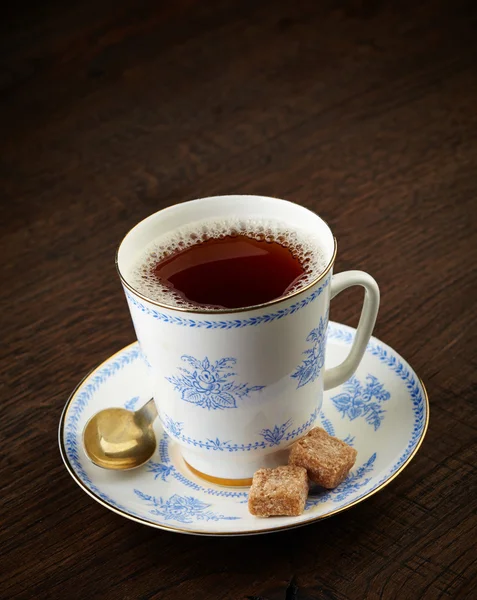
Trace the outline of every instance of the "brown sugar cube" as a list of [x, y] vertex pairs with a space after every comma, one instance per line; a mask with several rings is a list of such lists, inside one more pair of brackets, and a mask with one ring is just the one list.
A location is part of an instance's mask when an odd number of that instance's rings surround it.
[[248, 504], [249, 512], [253, 515], [262, 517], [279, 516], [297, 516], [303, 513], [308, 493], [308, 481], [306, 469], [298, 466], [280, 466], [276, 468], [261, 468], [254, 474], [252, 485], [250, 489]]
[[356, 460], [357, 451], [341, 440], [328, 434], [324, 429], [314, 428], [307, 435], [292, 446], [289, 457], [289, 464], [303, 467], [307, 469], [308, 475], [311, 480], [321, 486], [329, 489], [336, 488], [346, 477]]

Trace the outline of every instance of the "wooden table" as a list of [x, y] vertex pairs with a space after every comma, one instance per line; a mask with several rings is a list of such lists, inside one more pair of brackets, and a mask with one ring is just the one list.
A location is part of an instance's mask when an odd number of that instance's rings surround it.
[[[475, 514], [476, 369], [477, 25], [474, 2], [293, 2], [238, 0], [223, 2], [110, 2], [88, 0], [72, 3], [12, 4], [2, 19], [1, 200], [0, 214], [2, 318], [0, 427], [2, 486], [0, 596], [9, 599], [243, 599], [398, 599], [475, 598], [477, 520]], [[254, 538], [218, 539], [183, 536], [138, 525], [107, 511], [82, 492], [66, 472], [57, 448], [57, 424], [68, 395], [86, 372], [135, 338], [114, 265], [115, 248], [132, 225], [160, 208], [196, 197], [232, 192], [255, 193], [289, 198], [322, 214], [340, 240], [336, 271], [357, 267], [374, 274], [382, 289], [382, 306], [375, 334], [405, 356], [424, 380], [430, 396], [431, 418], [426, 441], [409, 467], [383, 491], [347, 512], [299, 530]], [[350, 291], [333, 304], [332, 319], [356, 325], [360, 294]]]

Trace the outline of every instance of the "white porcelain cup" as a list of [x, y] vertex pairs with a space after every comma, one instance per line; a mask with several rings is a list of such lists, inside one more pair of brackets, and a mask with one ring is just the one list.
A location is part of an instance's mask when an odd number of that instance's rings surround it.
[[[141, 349], [151, 369], [154, 395], [162, 425], [169, 436], [180, 445], [182, 456], [191, 468], [207, 478], [224, 483], [244, 484], [258, 468], [284, 463], [286, 449], [315, 426], [323, 399], [323, 391], [345, 382], [356, 370], [362, 358], [373, 329], [379, 308], [379, 289], [374, 279], [362, 271], [348, 271], [332, 276], [337, 244], [327, 224], [316, 214], [292, 202], [267, 197], [235, 195], [205, 198], [176, 205], [155, 213], [138, 224], [126, 235], [119, 248], [116, 261]], [[131, 272], [147, 246], [158, 238], [191, 223], [208, 219], [249, 218], [280, 220], [295, 232], [318, 234], [327, 265], [323, 272], [302, 290], [259, 306], [228, 310], [186, 309], [160, 304], [139, 293], [131, 284]], [[365, 288], [364, 302], [356, 336], [348, 357], [342, 364], [329, 370], [324, 369], [328, 319], [330, 300], [345, 289], [356, 284]]]

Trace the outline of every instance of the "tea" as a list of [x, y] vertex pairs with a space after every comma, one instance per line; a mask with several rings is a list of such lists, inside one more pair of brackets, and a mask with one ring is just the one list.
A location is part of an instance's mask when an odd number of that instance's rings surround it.
[[284, 225], [256, 223], [226, 224], [206, 223], [187, 232], [176, 233], [170, 240], [160, 240], [148, 250], [136, 270], [135, 287], [146, 296], [173, 305], [194, 308], [202, 307], [210, 309], [232, 309], [262, 304], [287, 295], [305, 285], [317, 271], [317, 249], [310, 246], [309, 239], [302, 239], [295, 233], [287, 233]]

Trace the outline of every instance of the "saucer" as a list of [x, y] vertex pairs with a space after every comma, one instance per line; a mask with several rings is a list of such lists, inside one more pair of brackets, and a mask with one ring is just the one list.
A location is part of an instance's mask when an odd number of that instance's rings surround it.
[[[59, 429], [59, 444], [62, 457], [68, 471], [79, 486], [100, 504], [129, 519], [157, 528], [198, 535], [245, 535], [271, 532], [301, 526], [336, 514], [364, 500], [384, 487], [406, 467], [417, 452], [426, 433], [429, 417], [428, 398], [422, 382], [406, 361], [391, 348], [372, 337], [364, 357], [355, 375], [343, 385], [326, 392], [320, 417], [320, 424], [329, 434], [337, 436], [356, 448], [358, 453], [356, 464], [346, 480], [335, 489], [310, 492], [304, 513], [297, 517], [258, 518], [249, 514], [247, 507], [248, 488], [215, 486], [193, 474], [185, 464], [176, 445], [163, 431], [158, 420], [153, 424], [158, 443], [156, 452], [150, 462], [135, 470], [123, 472], [104, 470], [89, 462], [82, 445], [82, 431], [88, 419], [99, 410], [113, 406], [137, 409], [151, 397], [148, 370], [137, 341], [109, 358], [84, 379], [69, 398], [61, 417]], [[346, 357], [355, 334], [355, 329], [330, 321], [327, 341], [326, 364], [328, 368], [339, 364]]]

